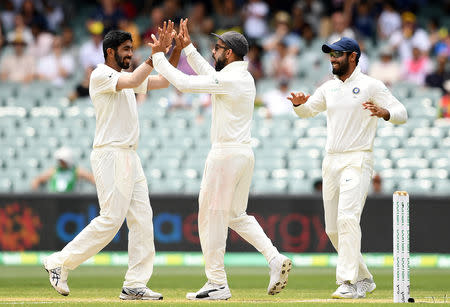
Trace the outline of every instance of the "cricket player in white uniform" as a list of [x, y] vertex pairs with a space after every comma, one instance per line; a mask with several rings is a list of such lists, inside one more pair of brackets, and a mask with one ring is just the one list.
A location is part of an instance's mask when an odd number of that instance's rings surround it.
[[224, 257], [228, 228], [232, 229], [245, 239], [264, 255], [270, 266], [270, 278], [268, 294], [273, 295], [278, 293], [286, 286], [289, 272], [292, 264], [291, 260], [279, 253], [254, 217], [246, 214], [247, 203], [254, 165], [254, 157], [250, 142], [250, 131], [255, 95], [255, 86], [253, 78], [247, 69], [248, 63], [242, 60], [248, 49], [248, 44], [244, 36], [236, 32], [227, 32], [220, 36], [212, 52], [216, 70], [200, 55], [191, 43], [187, 27], [187, 20], [182, 20], [176, 42], [183, 47], [189, 63], [198, 75], [194, 76], [187, 75], [178, 70], [167, 61], [163, 53], [164, 47], [159, 45], [159, 41], [155, 37], [152, 46], [152, 57], [155, 69], [179, 90], [183, 92], [206, 93], [212, 94], [212, 119], [211, 136], [212, 148], [207, 158], [199, 195], [199, 208], [198, 223], [200, 240], [205, 262], [205, 271], [208, 281], [199, 291], [187, 294], [187, 299], [198, 300], [225, 300], [231, 297], [224, 268]]
[[[147, 183], [136, 149], [138, 144], [139, 126], [135, 93], [144, 93], [150, 90], [168, 87], [168, 81], [161, 76], [148, 76], [152, 70], [151, 59], [146, 60], [131, 73], [121, 71], [130, 66], [133, 53], [131, 33], [122, 31], [111, 31], [104, 37], [103, 46], [105, 64], [99, 64], [92, 73], [89, 86], [90, 94], [96, 113], [96, 128], [91, 157], [91, 163], [96, 184], [100, 209], [100, 215], [94, 219], [70, 242], [59, 252], [54, 253], [44, 260], [44, 267], [48, 272], [51, 285], [62, 295], [69, 295], [69, 288], [67, 284], [68, 271], [74, 269], [105, 247], [114, 237], [126, 218], [129, 231], [129, 242], [128, 246], [129, 258], [128, 267], [120, 298], [126, 300], [159, 300], [163, 298], [161, 294], [150, 290], [146, 285], [152, 274], [155, 251], [154, 244], [152, 216]], [[170, 61], [176, 66], [182, 49], [174, 49]]]
[[360, 72], [358, 61], [361, 53], [359, 46], [355, 40], [344, 37], [333, 44], [323, 44], [322, 51], [330, 55], [334, 79], [326, 82], [316, 90], [312, 96], [301, 93], [292, 93], [291, 101], [298, 116], [304, 118], [314, 116], [321, 112], [327, 111], [327, 134], [326, 155], [323, 161], [322, 171], [323, 175], [323, 195], [326, 233], [338, 253], [336, 276], [338, 288], [332, 295], [333, 298], [361, 298], [374, 291], [376, 287], [372, 276], [363, 260], [360, 250], [361, 244], [360, 220], [373, 172], [373, 143], [376, 132], [378, 117], [395, 124], [404, 124], [407, 119], [406, 109], [390, 92], [382, 82]]

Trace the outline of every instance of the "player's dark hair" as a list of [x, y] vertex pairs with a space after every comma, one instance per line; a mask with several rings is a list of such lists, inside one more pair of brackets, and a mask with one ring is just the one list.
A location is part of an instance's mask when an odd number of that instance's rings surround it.
[[131, 33], [125, 31], [117, 30], [113, 30], [108, 32], [105, 36], [103, 40], [103, 52], [105, 60], [106, 60], [107, 56], [107, 48], [111, 48], [116, 51], [121, 44], [128, 40], [132, 41], [132, 37]]

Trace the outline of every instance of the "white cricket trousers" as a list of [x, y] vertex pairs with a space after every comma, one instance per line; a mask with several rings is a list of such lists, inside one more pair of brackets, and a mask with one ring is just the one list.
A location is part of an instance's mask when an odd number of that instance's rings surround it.
[[207, 158], [199, 195], [199, 209], [198, 222], [200, 242], [205, 262], [205, 272], [209, 281], [216, 284], [227, 284], [227, 279], [224, 267], [224, 257], [228, 228], [232, 229], [264, 255], [268, 262], [279, 253], [254, 217], [246, 214], [249, 193], [254, 166], [254, 156], [250, 145], [230, 143], [214, 144]]
[[62, 266], [67, 269], [72, 270], [104, 248], [114, 237], [126, 218], [129, 231], [128, 238], [128, 268], [123, 285], [125, 287], [145, 287], [152, 274], [155, 251], [154, 244], [152, 217], [152, 210], [150, 204], [147, 182], [138, 155], [134, 149], [127, 149], [106, 147], [93, 150], [91, 154], [91, 163], [95, 179], [100, 209], [100, 215], [92, 220], [80, 233], [59, 252], [52, 254], [48, 259], [48, 263], [51, 268]]
[[325, 229], [327, 234], [338, 253], [336, 273], [336, 279], [338, 285], [345, 281], [349, 281], [353, 284], [365, 278], [373, 278], [366, 265], [361, 254], [361, 236], [360, 219], [364, 206], [372, 176], [373, 168], [373, 160], [371, 152], [348, 152], [350, 153], [327, 154], [324, 159], [322, 167], [323, 179], [323, 193], [325, 220]]

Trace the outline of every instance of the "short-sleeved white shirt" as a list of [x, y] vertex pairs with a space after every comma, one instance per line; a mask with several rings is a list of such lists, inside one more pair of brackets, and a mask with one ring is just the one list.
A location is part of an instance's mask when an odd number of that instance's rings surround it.
[[98, 64], [96, 69], [92, 73], [90, 80], [89, 93], [95, 109], [96, 115], [96, 128], [93, 146], [95, 148], [103, 146], [108, 146], [128, 148], [137, 146], [139, 135], [139, 126], [135, 93], [145, 93], [147, 90], [148, 78], [139, 87], [132, 89], [123, 89], [116, 92], [116, 85], [121, 74], [126, 74], [129, 72], [119, 72], [104, 64]]

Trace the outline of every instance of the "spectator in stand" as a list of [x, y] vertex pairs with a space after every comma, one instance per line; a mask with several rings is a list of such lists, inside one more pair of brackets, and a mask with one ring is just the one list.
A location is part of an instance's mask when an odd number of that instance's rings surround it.
[[102, 23], [97, 21], [89, 24], [88, 29], [92, 37], [82, 45], [80, 49], [80, 62], [83, 69], [85, 70], [89, 67], [94, 67], [98, 64], [104, 63], [104, 59], [102, 43], [103, 37], [104, 28]]
[[191, 33], [194, 34], [202, 32], [202, 25], [203, 21], [206, 17], [206, 8], [205, 3], [201, 2], [196, 2], [190, 7], [189, 12], [189, 21], [190, 25], [189, 25]]
[[379, 59], [374, 62], [370, 67], [369, 74], [372, 78], [378, 79], [390, 87], [397, 82], [401, 80], [402, 74], [402, 68], [399, 62], [395, 61], [393, 58], [393, 53], [392, 48], [386, 45], [387, 46], [382, 47], [380, 51]]
[[69, 102], [73, 103], [76, 99], [81, 98], [88, 97], [89, 95], [89, 87], [90, 77], [92, 72], [94, 68], [93, 67], [89, 67], [84, 71], [84, 76], [81, 82], [76, 86], [75, 90], [71, 92], [67, 98], [69, 99]]
[[304, 16], [305, 22], [310, 25], [314, 33], [319, 33], [320, 23], [325, 10], [323, 1], [317, 0], [299, 0], [294, 5], [292, 18], [294, 23], [296, 22], [298, 16], [298, 12], [296, 13], [295, 7], [299, 7], [302, 11], [302, 15]]
[[346, 37], [354, 39], [355, 38], [355, 34], [353, 30], [349, 27], [349, 19], [346, 14], [340, 11], [338, 11], [333, 13], [331, 17], [332, 29], [333, 30], [332, 34], [328, 37], [327, 42], [332, 43], [336, 42], [338, 40], [343, 37]]
[[289, 53], [287, 44], [283, 41], [277, 42], [276, 50], [270, 57], [268, 70], [266, 74], [267, 75], [273, 78], [292, 78], [296, 76], [298, 71], [298, 63], [297, 59], [295, 55]]
[[46, 31], [44, 25], [38, 21], [32, 23], [31, 27], [31, 31], [33, 35], [33, 41], [29, 45], [28, 52], [37, 59], [39, 59], [47, 55], [51, 52], [54, 36], [50, 32]]
[[445, 53], [442, 53], [437, 55], [436, 60], [436, 67], [434, 71], [426, 76], [425, 81], [426, 85], [430, 87], [434, 87], [441, 88], [443, 92], [445, 92], [444, 85], [445, 81], [450, 79], [450, 71], [447, 69], [448, 57]]
[[119, 21], [124, 18], [124, 14], [122, 10], [117, 6], [117, 0], [100, 0], [100, 5], [91, 16], [87, 22], [87, 26], [89, 29], [90, 24], [96, 22], [102, 22], [104, 29], [104, 34], [110, 31], [118, 28]]
[[39, 62], [37, 71], [39, 79], [49, 81], [56, 86], [61, 87], [65, 83], [66, 79], [71, 76], [75, 68], [75, 64], [74, 59], [71, 55], [63, 53], [62, 40], [60, 36], [54, 37], [53, 43], [52, 52], [48, 55], [42, 58]]
[[1, 52], [5, 44], [5, 36], [3, 24], [2, 23], [0, 18], [0, 55], [1, 53]]
[[438, 117], [441, 118], [450, 119], [450, 80], [446, 80], [444, 83], [444, 94], [441, 98], [439, 102], [438, 109]]
[[61, 147], [55, 152], [54, 157], [57, 163], [56, 166], [48, 169], [34, 179], [31, 184], [33, 190], [37, 190], [42, 185], [48, 183], [48, 191], [61, 193], [64, 192], [72, 192], [74, 191], [78, 180], [82, 179], [87, 181], [94, 185], [95, 185], [95, 181], [91, 172], [75, 165], [72, 150], [66, 147]]
[[412, 57], [412, 52], [413, 46], [419, 47], [422, 52], [428, 52], [431, 46], [428, 35], [425, 30], [421, 29], [416, 26], [416, 17], [413, 13], [409, 12], [402, 13], [402, 28], [394, 33], [392, 35], [389, 40], [389, 44], [398, 52], [400, 58], [401, 64]]
[[222, 32], [233, 30], [233, 31], [242, 32], [242, 21], [241, 16], [239, 12], [236, 8], [235, 0], [213, 0], [215, 16], [214, 16], [216, 27], [218, 32]]
[[22, 16], [23, 14], [24, 21], [27, 26], [32, 27], [33, 24], [39, 24], [41, 27], [43, 31], [48, 31], [48, 27], [47, 20], [43, 14], [36, 9], [35, 2], [32, 0], [24, 0], [22, 4], [21, 11]]
[[353, 27], [356, 31], [358, 35], [365, 39], [374, 39], [375, 37], [376, 24], [372, 8], [367, 0], [362, 0], [357, 3], [356, 8], [353, 8], [354, 13], [353, 16]]
[[365, 41], [360, 39], [358, 40], [357, 40], [360, 47], [361, 55], [360, 54], [359, 64], [358, 64], [361, 70], [364, 74], [367, 74], [369, 69], [370, 63], [369, 57], [367, 55], [365, 47]]
[[164, 12], [164, 16], [166, 20], [171, 20], [178, 24], [181, 18], [180, 13], [181, 13], [181, 9], [180, 5], [179, 0], [164, 0], [162, 4], [162, 7]]
[[425, 77], [431, 72], [432, 68], [432, 63], [426, 52], [422, 51], [419, 46], [413, 46], [412, 53], [412, 58], [406, 60], [402, 66], [404, 70], [402, 79], [415, 84], [421, 86], [425, 85]]
[[3, 29], [6, 33], [14, 29], [14, 27], [15, 21], [14, 21], [16, 14], [12, 0], [6, 0], [2, 1], [3, 5], [2, 4], [2, 9], [0, 12], [0, 22], [2, 23]]
[[380, 175], [379, 174], [375, 174], [372, 179], [372, 184], [370, 192], [370, 194], [379, 194], [383, 193], [382, 186], [382, 179]]
[[54, 33], [58, 32], [62, 23], [64, 20], [64, 12], [61, 6], [56, 4], [55, 1], [48, 0], [44, 0], [46, 1], [43, 1], [44, 7], [44, 14], [47, 21], [48, 29], [48, 30]]
[[8, 32], [7, 33], [7, 41], [13, 41], [15, 37], [16, 37], [20, 36], [27, 44], [28, 45], [32, 44], [34, 39], [30, 28], [25, 24], [24, 20], [23, 15], [19, 14], [16, 14], [14, 18], [14, 28]]
[[294, 113], [291, 104], [285, 99], [290, 95], [289, 86], [289, 80], [285, 78], [278, 79], [278, 86], [264, 94], [263, 98], [263, 102], [267, 110], [267, 118], [277, 117], [276, 116], [289, 114], [294, 115]]
[[450, 58], [450, 36], [447, 29], [443, 28], [442, 27], [439, 31], [439, 39], [434, 46], [434, 54], [438, 55], [441, 54], [445, 55]]
[[25, 49], [27, 44], [25, 40], [19, 35], [9, 42], [12, 44], [14, 49], [13, 54], [8, 54], [3, 57], [0, 68], [0, 75], [2, 81], [11, 81], [16, 82], [27, 83], [33, 80], [34, 78], [36, 62], [34, 57], [30, 55], [25, 53]]
[[384, 2], [383, 9], [378, 19], [377, 28], [378, 38], [382, 40], [382, 41], [389, 40], [392, 34], [400, 30], [402, 25], [400, 14], [396, 11], [395, 6], [395, 0], [389, 0]]
[[79, 48], [77, 44], [75, 44], [74, 39], [74, 34], [72, 28], [67, 26], [64, 26], [61, 33], [61, 37], [64, 53], [71, 55], [74, 59], [78, 59], [79, 57]]
[[119, 20], [118, 24], [118, 28], [123, 31], [131, 33], [131, 34], [133, 38], [133, 47], [136, 51], [141, 45], [141, 37], [139, 29], [135, 22], [132, 21], [124, 16], [124, 17]]
[[149, 28], [147, 28], [142, 38], [144, 44], [148, 44], [149, 42], [153, 42], [151, 38], [152, 33], [156, 36], [158, 32], [158, 27], [162, 27], [164, 19], [165, 19], [163, 9], [160, 7], [155, 7], [153, 8], [152, 8], [150, 16], [151, 24]]
[[262, 61], [261, 56], [262, 58], [263, 49], [261, 46], [255, 43], [250, 45], [248, 55], [247, 53], [248, 68], [249, 72], [250, 72], [255, 80], [256, 81], [257, 81], [265, 76], [264, 75]]
[[279, 42], [284, 41], [287, 46], [289, 54], [297, 55], [300, 49], [301, 39], [299, 35], [291, 31], [290, 25], [291, 19], [288, 13], [283, 11], [280, 11], [275, 14], [274, 21], [275, 27], [274, 32], [269, 35], [263, 42], [264, 50], [270, 52], [276, 49]]
[[261, 39], [265, 37], [268, 31], [267, 19], [269, 12], [269, 7], [267, 3], [262, 0], [249, 0], [245, 7], [243, 11], [244, 15], [244, 31], [247, 37], [250, 41], [250, 43]]

